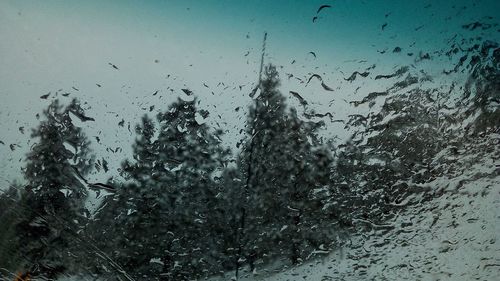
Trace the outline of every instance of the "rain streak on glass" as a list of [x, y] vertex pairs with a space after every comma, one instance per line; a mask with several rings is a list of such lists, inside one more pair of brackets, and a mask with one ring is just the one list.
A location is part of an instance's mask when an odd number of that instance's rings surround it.
[[309, 280], [497, 280], [500, 270], [500, 55], [500, 2], [492, 0], [398, 1], [394, 0], [234, 1], [107, 1], [5, 0], [0, 3], [0, 128], [0, 281], [55, 280], [61, 281], [94, 280], [242, 280], [288, 281]]

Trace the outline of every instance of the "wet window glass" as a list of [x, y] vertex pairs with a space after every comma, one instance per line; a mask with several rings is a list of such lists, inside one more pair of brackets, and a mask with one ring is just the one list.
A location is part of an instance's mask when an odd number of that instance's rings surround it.
[[500, 269], [500, 40], [499, 0], [473, 0], [401, 1], [391, 0], [237, 1], [217, 0], [195, 1], [65, 1], [3, 0], [0, 4], [0, 280], [97, 280], [267, 280], [497, 280]]

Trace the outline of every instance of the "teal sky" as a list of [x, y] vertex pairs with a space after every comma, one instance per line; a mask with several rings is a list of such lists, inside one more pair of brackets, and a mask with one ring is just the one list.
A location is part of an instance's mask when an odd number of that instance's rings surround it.
[[[256, 81], [263, 33], [268, 32], [266, 61], [280, 66], [283, 93], [293, 90], [299, 92], [320, 112], [332, 112], [340, 119], [364, 109], [350, 107], [344, 100], [361, 99], [366, 93], [385, 87], [381, 82], [368, 79], [354, 83], [347, 83], [343, 79], [355, 71], [377, 63], [376, 73], [383, 73], [413, 61], [406, 53], [430, 52], [446, 48], [446, 41], [455, 34], [465, 34], [461, 25], [494, 17], [488, 21], [498, 22], [499, 1], [489, 0], [450, 1], [342, 0], [307, 1], [263, 0], [144, 1], [116, 0], [57, 1], [53, 0], [36, 1], [0, 0], [0, 125], [2, 129], [0, 138], [6, 145], [0, 145], [0, 185], [19, 177], [24, 155], [30, 147], [29, 129], [37, 125], [35, 117], [51, 100], [40, 100], [41, 95], [51, 92], [53, 97], [60, 88], [87, 103], [88, 114], [96, 119], [95, 124], [82, 124], [90, 137], [100, 135], [104, 143], [93, 148], [102, 157], [116, 158], [114, 164], [118, 167], [119, 161], [128, 155], [134, 136], [116, 124], [122, 119], [134, 125], [144, 113], [153, 114], [166, 108], [170, 102], [181, 95], [180, 89], [187, 87], [194, 90], [202, 106], [211, 112], [210, 122], [227, 130], [227, 144], [233, 147], [245, 119], [245, 111], [234, 112], [234, 108], [250, 104], [249, 92]], [[320, 73], [327, 84], [335, 88], [335, 93], [326, 93], [316, 83], [306, 86], [293, 79], [286, 79], [288, 73], [305, 80], [313, 73]], [[417, 66], [439, 76], [445, 62], [439, 59]], [[346, 137], [348, 133], [331, 123], [325, 135]], [[105, 148], [123, 146], [124, 155], [108, 155]], [[491, 30], [482, 36], [498, 41], [499, 31]], [[317, 15], [316, 10], [323, 4], [332, 5]], [[396, 46], [404, 50], [397, 55], [391, 52]], [[12, 152], [8, 145], [14, 143], [20, 145]], [[23, 125], [27, 131], [24, 135], [17, 129]], [[118, 65], [119, 70], [112, 69], [107, 63]], [[289, 100], [290, 106], [299, 106], [295, 100]], [[142, 109], [157, 106], [151, 113]], [[158, 89], [161, 95], [151, 96]], [[377, 50], [389, 50], [381, 55]], [[314, 15], [319, 18], [313, 23]], [[308, 52], [315, 52], [315, 58]]]

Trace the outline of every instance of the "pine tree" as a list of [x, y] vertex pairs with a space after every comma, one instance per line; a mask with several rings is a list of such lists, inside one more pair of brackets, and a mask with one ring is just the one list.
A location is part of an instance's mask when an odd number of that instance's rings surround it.
[[85, 186], [80, 182], [75, 173], [75, 169], [84, 175], [88, 172], [91, 166], [89, 143], [81, 128], [75, 126], [71, 118], [84, 116], [83, 111], [77, 100], [73, 100], [68, 106], [64, 107], [55, 99], [44, 112], [45, 120], [34, 130], [31, 136], [39, 140], [27, 155], [27, 164], [25, 170], [25, 176], [27, 181], [26, 192], [26, 204], [29, 208], [29, 212], [25, 220], [17, 225], [18, 236], [21, 242], [20, 252], [25, 256], [27, 269], [37, 268], [41, 274], [51, 277], [70, 267], [73, 254], [69, 252], [76, 247], [73, 237], [84, 219], [84, 204], [87, 194]]
[[119, 222], [123, 236], [118, 247], [117, 258], [129, 267], [136, 269], [135, 275], [154, 279], [169, 280], [179, 280], [183, 278], [201, 276], [203, 270], [209, 271], [221, 267], [217, 264], [218, 254], [213, 252], [217, 242], [215, 238], [220, 231], [220, 214], [219, 201], [216, 197], [219, 192], [218, 184], [214, 180], [214, 175], [222, 169], [228, 151], [221, 146], [219, 138], [221, 131], [212, 132], [202, 120], [207, 117], [208, 112], [196, 109], [196, 102], [179, 100], [168, 107], [167, 111], [156, 116], [159, 126], [157, 134], [152, 120], [144, 118], [137, 132], [139, 136], [134, 145], [134, 161], [124, 161], [123, 169], [133, 182], [125, 185], [117, 201], [111, 207], [113, 219]]
[[[247, 180], [244, 188], [246, 195], [246, 209], [242, 210], [241, 228], [244, 233], [240, 242], [251, 263], [258, 257], [280, 256], [289, 258], [292, 264], [298, 263], [312, 249], [321, 245], [327, 237], [317, 235], [320, 231], [318, 221], [313, 218], [320, 218], [321, 202], [314, 197], [314, 190], [328, 183], [331, 160], [327, 151], [321, 147], [316, 137], [316, 126], [300, 120], [294, 110], [286, 111], [285, 99], [278, 89], [279, 85], [278, 71], [271, 65], [265, 68], [265, 77], [261, 84], [261, 91], [250, 111], [247, 132], [249, 136], [242, 153], [240, 165], [248, 169], [242, 169], [243, 177]], [[278, 250], [269, 250], [276, 247], [270, 245], [278, 245]]]
[[[164, 246], [162, 237], [166, 237], [169, 230], [167, 220], [161, 220], [162, 217], [169, 218], [173, 212], [168, 208], [168, 204], [163, 204], [165, 199], [161, 184], [156, 178], [159, 167], [154, 165], [158, 154], [155, 150], [153, 138], [156, 130], [153, 120], [145, 115], [136, 127], [137, 138], [133, 146], [133, 154], [134, 162], [126, 160], [123, 164], [123, 174], [134, 182], [121, 185], [114, 197], [109, 197], [104, 201], [102, 209], [96, 215], [87, 230], [101, 248], [110, 253], [111, 257], [125, 268], [132, 268], [130, 274], [137, 277], [153, 276], [161, 270], [149, 264], [151, 258], [160, 257]], [[95, 266], [100, 266], [99, 260]], [[108, 239], [113, 236], [113, 240]]]
[[190, 101], [179, 100], [172, 104], [167, 112], [158, 116], [161, 127], [157, 142], [160, 162], [167, 173], [163, 174], [167, 177], [164, 182], [171, 187], [167, 192], [174, 207], [175, 224], [179, 229], [173, 232], [178, 239], [172, 246], [175, 260], [179, 262], [180, 272], [194, 273], [199, 274], [198, 269], [218, 268], [218, 256], [212, 252], [217, 242], [217, 232], [221, 232], [219, 219], [221, 213], [218, 195], [220, 188], [219, 184], [213, 180], [215, 174], [222, 170], [229, 152], [222, 147], [220, 137], [222, 133], [220, 130], [213, 132], [203, 120], [208, 117], [208, 112], [196, 108], [196, 100]]
[[[439, 114], [440, 105], [437, 98], [442, 94], [435, 90], [424, 90], [416, 88], [401, 93], [388, 91], [392, 94], [384, 102], [379, 112], [373, 112], [366, 116], [352, 115], [347, 125], [361, 127], [349, 142], [343, 146], [338, 158], [332, 191], [336, 202], [330, 201], [328, 212], [335, 216], [343, 226], [353, 226], [353, 222], [358, 220], [382, 223], [396, 215], [398, 210], [409, 204], [422, 200], [421, 196], [413, 196], [423, 191], [418, 185], [432, 180], [435, 176], [432, 165], [433, 159], [444, 146], [444, 134], [440, 128], [443, 118]], [[408, 75], [403, 81], [396, 82], [395, 85], [401, 84], [412, 75]]]

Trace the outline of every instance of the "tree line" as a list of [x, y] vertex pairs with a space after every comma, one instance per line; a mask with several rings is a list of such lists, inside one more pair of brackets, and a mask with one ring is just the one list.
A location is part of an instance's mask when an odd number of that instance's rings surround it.
[[[145, 115], [137, 125], [132, 159], [122, 161], [121, 170], [126, 180], [100, 185], [89, 184], [84, 178], [92, 171], [95, 159], [83, 130], [71, 123], [71, 116], [86, 116], [77, 99], [64, 107], [55, 99], [44, 112], [45, 119], [33, 130], [32, 137], [38, 140], [27, 155], [24, 171], [26, 185], [15, 185], [0, 197], [0, 266], [11, 271], [24, 270], [50, 279], [66, 273], [105, 276], [119, 280], [190, 280], [234, 271], [236, 279], [243, 269], [252, 271], [277, 261], [283, 265], [296, 265], [330, 251], [340, 244], [340, 234], [390, 220], [400, 209], [439, 195], [431, 191], [418, 189], [419, 184], [431, 181], [444, 172], [435, 157], [443, 150], [456, 150], [465, 140], [478, 134], [498, 131], [498, 106], [493, 106], [498, 94], [498, 45], [475, 49], [478, 58], [470, 61], [472, 83], [462, 92], [462, 98], [451, 111], [438, 99], [447, 96], [442, 90], [423, 90], [411, 86], [423, 81], [410, 75], [395, 84], [397, 89], [390, 88], [380, 112], [364, 116], [352, 116], [345, 124], [358, 129], [351, 139], [334, 150], [317, 135], [323, 123], [302, 120], [294, 109], [286, 107], [285, 98], [279, 90], [279, 75], [274, 65], [267, 66], [259, 86], [259, 93], [249, 110], [239, 153], [234, 158], [221, 141], [222, 132], [197, 121], [198, 116], [206, 117], [209, 113], [196, 107], [197, 101], [176, 100], [154, 118]], [[89, 188], [110, 192], [102, 202], [98, 211], [92, 214], [85, 209]], [[466, 127], [467, 134], [451, 129], [474, 113], [478, 117]], [[369, 96], [359, 103], [371, 101]]]
[[[24, 173], [27, 185], [11, 190], [4, 194], [3, 204], [17, 204], [1, 214], [3, 219], [8, 217], [10, 229], [2, 234], [10, 244], [1, 250], [10, 258], [12, 268], [25, 270], [52, 279], [64, 272], [82, 271], [104, 274], [116, 274], [119, 267], [131, 279], [182, 280], [207, 276], [230, 270], [237, 270], [269, 262], [278, 257], [291, 264], [298, 264], [319, 247], [329, 248], [328, 224], [322, 221], [321, 202], [315, 197], [314, 191], [328, 184], [332, 159], [329, 152], [316, 137], [317, 125], [300, 120], [294, 110], [287, 109], [284, 96], [279, 92], [279, 77], [275, 67], [271, 65], [265, 69], [265, 76], [260, 85], [260, 94], [250, 108], [246, 130], [246, 137], [241, 143], [241, 153], [231, 161], [230, 150], [224, 146], [221, 140], [222, 131], [197, 122], [197, 115], [206, 117], [208, 112], [198, 109], [196, 100], [186, 101], [179, 99], [153, 119], [145, 115], [136, 127], [137, 136], [133, 146], [133, 158], [122, 161], [121, 170], [127, 181], [106, 185], [114, 193], [105, 198], [98, 212], [91, 214], [84, 208], [88, 195], [89, 184], [84, 179], [91, 172], [95, 158], [83, 130], [72, 123], [71, 116], [85, 116], [79, 101], [75, 100], [65, 107], [55, 99], [44, 112], [45, 119], [33, 130], [32, 137], [38, 140], [27, 155]], [[102, 257], [94, 257], [97, 248]]]

